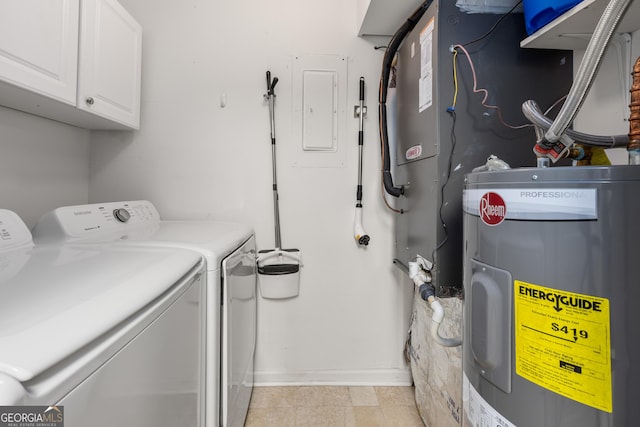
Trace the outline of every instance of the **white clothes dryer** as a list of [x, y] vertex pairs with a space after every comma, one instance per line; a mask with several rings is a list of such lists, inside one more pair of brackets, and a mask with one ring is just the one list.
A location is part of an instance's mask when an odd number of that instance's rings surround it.
[[66, 427], [105, 426], [151, 427], [198, 426], [203, 422], [199, 415], [204, 393], [202, 348], [204, 332], [201, 326], [204, 313], [204, 262], [199, 254], [184, 249], [120, 247], [113, 245], [34, 245], [29, 230], [15, 213], [0, 209], [0, 406], [57, 406]]
[[257, 296], [256, 253], [254, 232], [250, 226], [227, 222], [189, 220], [185, 221], [161, 220], [159, 213], [152, 203], [143, 200], [62, 207], [43, 215], [33, 230], [34, 238], [37, 243], [72, 243], [93, 244], [101, 242], [117, 242], [124, 245], [186, 248], [200, 253], [206, 261], [206, 375], [204, 415], [206, 427], [243, 427], [253, 388], [253, 377], [257, 314], [256, 310]]

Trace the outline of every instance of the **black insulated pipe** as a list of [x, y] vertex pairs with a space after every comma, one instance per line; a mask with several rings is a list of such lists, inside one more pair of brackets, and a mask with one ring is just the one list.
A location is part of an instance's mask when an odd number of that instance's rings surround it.
[[388, 140], [387, 117], [386, 105], [389, 81], [393, 60], [402, 42], [413, 29], [434, 0], [427, 0], [420, 6], [413, 13], [397, 31], [392, 38], [385, 52], [380, 82], [379, 93], [379, 126], [383, 164], [383, 182], [385, 190], [391, 196], [398, 197], [404, 193], [404, 186], [395, 187], [390, 170], [391, 163], [390, 160], [390, 150]]

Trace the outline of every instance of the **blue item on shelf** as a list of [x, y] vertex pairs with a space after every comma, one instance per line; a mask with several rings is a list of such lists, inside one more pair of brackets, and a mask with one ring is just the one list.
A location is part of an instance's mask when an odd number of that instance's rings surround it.
[[536, 31], [582, 1], [582, 0], [523, 0], [524, 14], [527, 34], [531, 35]]

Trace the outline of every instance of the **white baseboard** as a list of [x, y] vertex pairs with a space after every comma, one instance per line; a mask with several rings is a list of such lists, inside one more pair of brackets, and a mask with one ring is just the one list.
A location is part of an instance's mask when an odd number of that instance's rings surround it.
[[254, 384], [257, 386], [282, 386], [305, 385], [329, 385], [352, 386], [408, 386], [413, 384], [410, 368], [404, 369], [392, 369], [348, 371], [313, 371], [295, 372], [285, 371], [281, 372], [265, 371], [258, 371], [254, 372]]

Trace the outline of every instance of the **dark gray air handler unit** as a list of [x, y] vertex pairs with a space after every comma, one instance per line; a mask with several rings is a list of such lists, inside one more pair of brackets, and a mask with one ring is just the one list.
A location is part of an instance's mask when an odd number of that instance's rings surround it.
[[541, 427], [624, 427], [638, 425], [640, 418], [640, 286], [638, 267], [640, 252], [640, 166], [613, 166], [609, 167], [559, 167], [540, 169], [533, 168], [468, 174], [464, 192], [464, 269], [463, 426]]
[[[434, 281], [439, 295], [456, 294], [462, 287], [462, 198], [463, 176], [486, 162], [489, 155], [495, 155], [514, 167], [535, 166], [535, 157], [532, 153], [535, 137], [532, 127], [514, 131], [501, 124], [496, 109], [486, 108], [481, 105], [483, 93], [473, 93], [473, 78], [468, 61], [460, 49], [457, 58], [457, 78], [459, 89], [455, 111], [456, 119], [446, 110], [453, 104], [454, 84], [452, 46], [469, 42], [483, 35], [496, 23], [501, 15], [461, 12], [454, 1], [434, 1], [414, 29], [403, 42], [398, 53], [397, 74], [397, 167], [394, 177], [395, 186], [404, 185], [406, 190], [395, 205], [405, 212], [396, 216], [396, 260], [405, 266], [418, 255], [435, 262]], [[520, 12], [506, 17], [488, 37], [466, 46], [475, 66], [478, 87], [490, 91], [486, 103], [500, 107], [505, 122], [514, 126], [528, 123], [521, 113], [521, 103], [534, 98], [544, 110], [569, 91], [572, 80], [572, 53], [564, 51], [521, 49], [518, 44], [526, 37], [524, 19]]]

